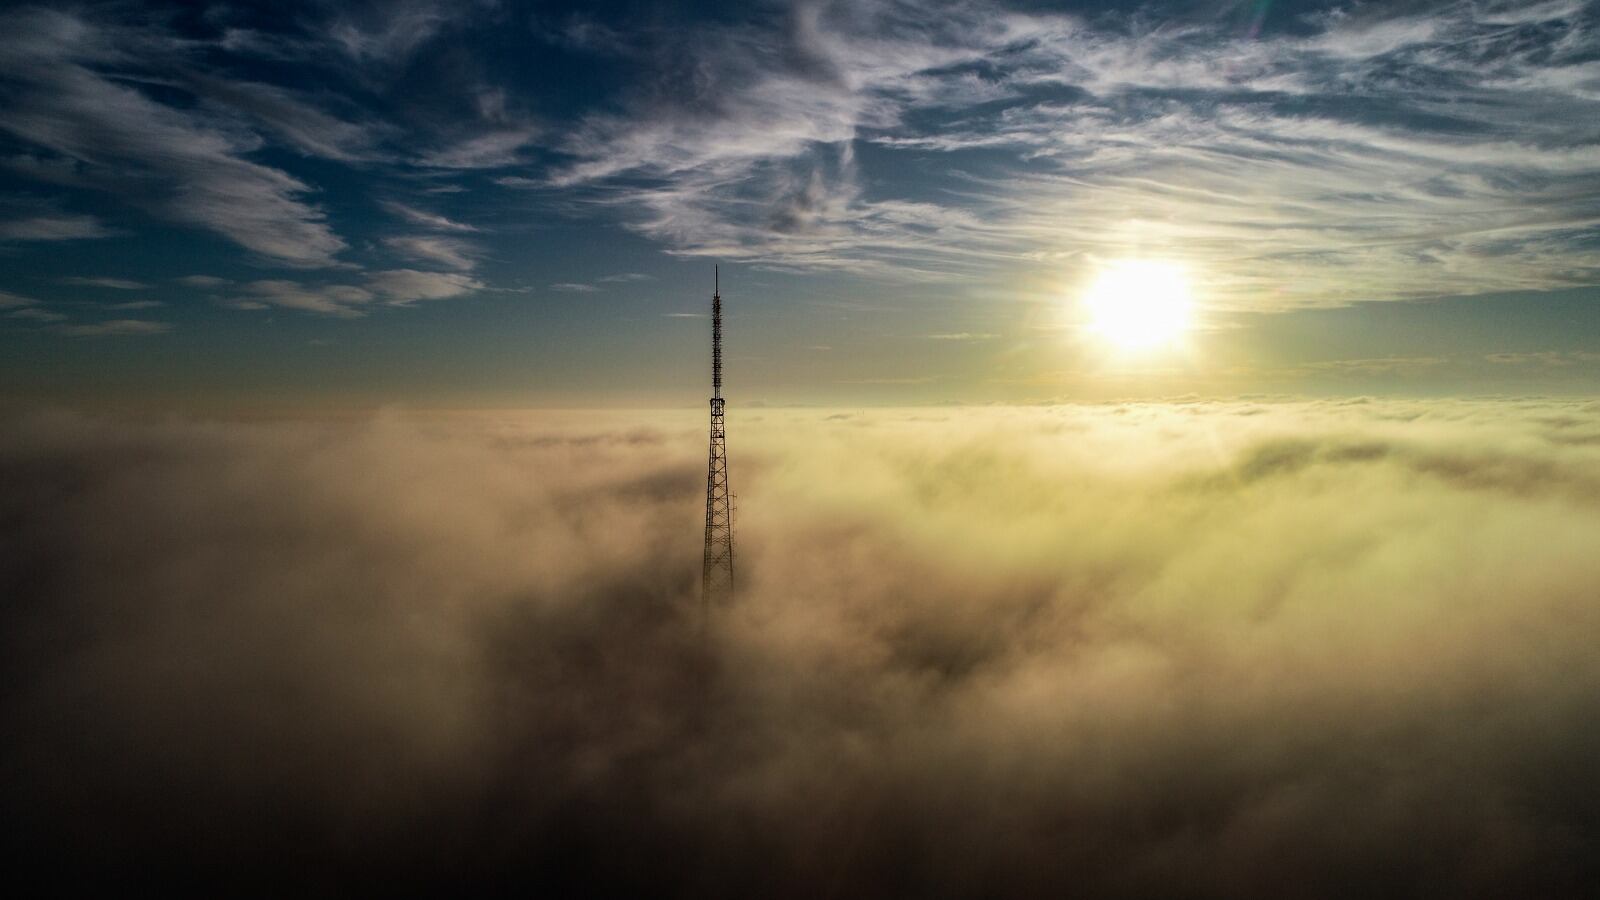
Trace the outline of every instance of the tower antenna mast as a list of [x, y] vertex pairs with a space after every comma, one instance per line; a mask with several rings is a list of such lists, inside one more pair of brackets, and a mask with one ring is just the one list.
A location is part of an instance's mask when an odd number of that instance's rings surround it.
[[712, 372], [713, 390], [710, 402], [710, 442], [707, 478], [705, 532], [702, 581], [702, 605], [706, 608], [731, 596], [734, 585], [732, 517], [732, 505], [729, 487], [722, 389], [722, 309], [720, 293], [720, 267], [715, 267], [712, 303]]

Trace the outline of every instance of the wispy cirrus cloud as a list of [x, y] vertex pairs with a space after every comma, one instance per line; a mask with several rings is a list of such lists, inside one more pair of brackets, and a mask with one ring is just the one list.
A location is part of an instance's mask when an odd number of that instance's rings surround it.
[[[575, 160], [553, 183], [592, 186], [631, 215], [633, 227], [680, 253], [731, 256], [801, 268], [838, 268], [897, 275], [991, 272], [1001, 261], [1073, 266], [1108, 256], [1154, 253], [1193, 263], [1215, 305], [1266, 308], [1492, 290], [1541, 289], [1599, 282], [1600, 140], [1585, 123], [1600, 118], [1600, 15], [1593, 4], [1576, 2], [1339, 8], [1302, 16], [1297, 26], [1241, 35], [1231, 21], [1108, 13], [1089, 15], [1027, 13], [988, 3], [898, 5], [858, 2], [809, 5], [775, 24], [745, 24], [659, 37], [658, 55], [702, 60], [693, 70], [661, 63], [665, 81], [637, 93], [628, 112], [593, 114], [563, 147]], [[906, 175], [883, 163], [866, 173], [856, 160], [863, 145], [907, 162]]]
[[445, 234], [395, 235], [383, 239], [383, 244], [392, 251], [408, 259], [460, 272], [469, 272], [475, 269], [483, 248], [478, 243], [458, 236], [479, 232], [478, 227], [454, 220], [443, 215], [393, 201], [383, 201], [380, 205], [387, 211], [411, 225]]
[[470, 4], [449, 3], [436, 0], [398, 0], [398, 2], [367, 7], [351, 5], [338, 9], [321, 28], [319, 37], [357, 62], [396, 65], [404, 62], [447, 27], [463, 18], [470, 9]]
[[314, 284], [282, 279], [257, 280], [241, 286], [238, 293], [224, 300], [225, 304], [239, 309], [256, 310], [275, 307], [322, 314], [343, 318], [355, 318], [366, 315], [372, 305], [407, 306], [419, 301], [455, 298], [485, 288], [483, 283], [465, 274], [432, 272], [409, 269], [395, 269], [369, 273], [358, 283], [328, 283]]
[[445, 216], [394, 201], [383, 201], [380, 205], [386, 210], [409, 224], [438, 231], [468, 233], [479, 231], [475, 226], [453, 220]]
[[456, 140], [444, 146], [422, 152], [417, 158], [418, 164], [444, 169], [494, 169], [515, 165], [524, 161], [523, 151], [539, 137], [541, 131], [534, 126], [522, 125], [517, 127], [497, 128]]
[[83, 215], [41, 215], [0, 222], [0, 241], [53, 241], [104, 238], [116, 233], [95, 217]]
[[381, 149], [381, 140], [391, 129], [380, 124], [354, 121], [332, 115], [291, 91], [274, 85], [222, 78], [186, 70], [182, 76], [182, 84], [204, 103], [222, 114], [245, 116], [303, 154], [323, 159], [352, 163], [390, 158], [390, 153]]
[[226, 302], [233, 308], [250, 310], [277, 307], [349, 318], [364, 315], [363, 307], [374, 299], [373, 293], [362, 287], [344, 284], [314, 286], [283, 279], [261, 279], [242, 286], [242, 293]]
[[69, 276], [60, 279], [60, 283], [75, 286], [92, 287], [116, 290], [142, 290], [148, 288], [147, 284], [129, 279], [103, 277]]
[[[503, 5], [412, 1], [383, 8], [309, 6], [272, 22], [220, 7], [202, 24], [129, 13], [131, 7], [19, 8], [3, 13], [0, 68], [7, 169], [40, 184], [108, 192], [159, 218], [214, 233], [249, 251], [252, 265], [347, 269], [372, 246], [392, 254], [376, 266], [421, 265], [464, 274], [504, 235], [555, 214], [586, 229], [623, 224], [674, 254], [726, 258], [789, 272], [847, 271], [902, 284], [932, 280], [1007, 281], [1015, 273], [1071, 280], [1103, 258], [1156, 254], [1186, 263], [1208, 305], [1252, 310], [1600, 283], [1600, 140], [1587, 123], [1600, 118], [1600, 10], [1590, 2], [1317, 5], [1310, 8], [1186, 4], [1050, 9], [998, 0], [825, 0], [723, 14], [641, 17], [621, 10], [551, 19]], [[547, 44], [541, 50], [605, 73], [584, 91], [543, 90], [504, 63], [488, 33], [514, 25]], [[108, 237], [107, 223], [48, 210], [0, 224], [0, 241]], [[486, 189], [494, 204], [418, 200]], [[373, 201], [407, 227], [397, 234], [370, 220]]]
[[80, 337], [140, 336], [164, 334], [172, 330], [171, 324], [165, 322], [135, 319], [120, 319], [80, 324], [65, 324], [57, 326], [55, 330], [66, 335]]
[[419, 301], [455, 298], [485, 288], [483, 283], [464, 274], [421, 271], [410, 269], [397, 269], [372, 273], [367, 279], [368, 286], [390, 305], [403, 306]]
[[48, 323], [66, 321], [69, 317], [61, 313], [33, 306], [27, 306], [11, 310], [6, 316], [12, 319]]
[[478, 249], [474, 244], [460, 239], [428, 235], [419, 235], [387, 237], [383, 243], [391, 249], [409, 258], [461, 271], [470, 271], [476, 267]]
[[591, 281], [576, 282], [578, 281], [552, 283], [549, 288], [559, 292], [576, 293], [593, 293], [605, 290], [607, 285], [627, 285], [651, 280], [651, 276], [640, 273], [617, 273], [596, 278]]
[[329, 227], [322, 212], [305, 200], [311, 186], [284, 172], [245, 157], [259, 146], [259, 140], [203, 113], [158, 102], [120, 78], [105, 75], [103, 67], [135, 67], [146, 55], [166, 61], [183, 53], [177, 38], [124, 26], [103, 26], [66, 12], [30, 6], [0, 15], [0, 75], [8, 84], [6, 114], [0, 118], [0, 130], [73, 163], [79, 183], [115, 193], [175, 221], [211, 230], [247, 249], [279, 263], [301, 266], [327, 266], [346, 245]]

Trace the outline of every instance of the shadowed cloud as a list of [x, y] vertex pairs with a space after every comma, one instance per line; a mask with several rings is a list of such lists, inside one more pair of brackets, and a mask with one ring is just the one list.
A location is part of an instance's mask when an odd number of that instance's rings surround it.
[[705, 437], [690, 414], [478, 414], [255, 422], [113, 421], [58, 414], [13, 419], [0, 428], [0, 586], [5, 595], [5, 803], [34, 860], [72, 859], [70, 874], [211, 866], [264, 893], [307, 885], [522, 886], [596, 894], [820, 896], [1581, 896], [1597, 873], [1595, 592], [1600, 586], [1600, 445], [1564, 439], [1600, 430], [1600, 409], [1580, 402], [1190, 403], [837, 413], [771, 410], [737, 427], [741, 596], [702, 633], [695, 622]]

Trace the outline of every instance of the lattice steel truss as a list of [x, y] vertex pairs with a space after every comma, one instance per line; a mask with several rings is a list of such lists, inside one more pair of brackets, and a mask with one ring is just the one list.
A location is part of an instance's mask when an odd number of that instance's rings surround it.
[[712, 301], [712, 358], [713, 394], [710, 400], [710, 441], [706, 496], [706, 512], [702, 583], [702, 602], [707, 606], [731, 597], [734, 588], [733, 505], [729, 486], [724, 417], [724, 401], [721, 395], [722, 379], [721, 351], [722, 347], [722, 333], [720, 275], [719, 271], [714, 275], [715, 285]]

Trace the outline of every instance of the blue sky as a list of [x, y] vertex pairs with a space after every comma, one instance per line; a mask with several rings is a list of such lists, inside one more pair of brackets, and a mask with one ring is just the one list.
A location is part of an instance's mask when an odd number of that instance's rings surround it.
[[[1582, 2], [1074, 4], [856, 1], [824, 3], [429, 3], [171, 6], [125, 3], [9, 7], [0, 18], [0, 393], [9, 398], [533, 404], [693, 402], [701, 393], [709, 266], [721, 263], [730, 306], [730, 398], [771, 402], [1017, 400], [1173, 392], [1589, 392], [1600, 363], [1600, 141], [1600, 5]], [[1100, 263], [1134, 256], [1175, 261], [1189, 272], [1203, 316], [1189, 353], [1117, 364], [1097, 357], [1062, 311]]]

